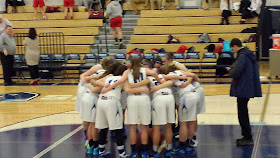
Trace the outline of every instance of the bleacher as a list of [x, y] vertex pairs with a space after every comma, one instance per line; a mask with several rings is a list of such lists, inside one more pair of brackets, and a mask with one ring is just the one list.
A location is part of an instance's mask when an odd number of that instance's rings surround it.
[[[154, 48], [158, 49], [163, 48], [167, 52], [176, 52], [181, 45], [184, 45], [188, 48], [193, 47], [195, 48], [194, 52], [197, 53], [196, 58], [188, 58], [191, 56], [186, 53], [176, 60], [186, 64], [187, 67], [197, 69], [195, 72], [199, 73], [202, 76], [206, 76], [210, 72], [212, 73], [216, 71], [215, 68], [218, 55], [214, 57], [213, 55], [205, 55], [206, 52], [205, 47], [210, 44], [221, 45], [218, 41], [218, 37], [226, 40], [230, 40], [233, 38], [238, 38], [243, 41], [249, 38], [253, 33], [240, 33], [244, 29], [257, 26], [258, 18], [247, 19], [246, 24], [238, 24], [241, 17], [237, 12], [233, 12], [233, 16], [229, 18], [230, 25], [220, 25], [222, 11], [219, 9], [213, 9], [208, 10], [202, 9], [166, 10], [143, 10], [141, 13], [141, 18], [137, 22], [137, 26], [134, 30], [134, 34], [131, 38], [131, 44], [127, 46], [127, 52], [128, 52], [136, 48], [146, 50], [143, 52], [150, 52]], [[203, 33], [208, 33], [211, 43], [197, 43], [199, 36]], [[180, 43], [167, 44], [169, 34], [180, 41]], [[256, 49], [256, 42], [251, 43], [246, 43], [246, 45], [250, 50], [255, 51]]]
[[[248, 39], [252, 33], [240, 33], [245, 28], [257, 26], [258, 18], [249, 19], [245, 24], [238, 24], [241, 18], [237, 12], [233, 12], [233, 16], [230, 17], [230, 25], [220, 25], [221, 19], [221, 10], [217, 8], [208, 10], [200, 9], [165, 10], [141, 10], [141, 18], [137, 20], [137, 25], [134, 29], [134, 35], [130, 36], [131, 44], [127, 45], [127, 52], [130, 52], [133, 48], [144, 49], [146, 53], [150, 53], [152, 48], [164, 48], [166, 52], [176, 52], [181, 45], [185, 45], [187, 48], [194, 47], [194, 54], [188, 54], [186, 53], [182, 56], [175, 57], [175, 60], [185, 63], [187, 67], [196, 69], [199, 74], [203, 77], [203, 68], [211, 67], [217, 60], [218, 56], [211, 59], [205, 57], [205, 47], [211, 44], [220, 45], [217, 38], [222, 38], [225, 40], [230, 40], [235, 37], [239, 38], [243, 40]], [[62, 54], [63, 58], [59, 61], [63, 68], [59, 68], [63, 70], [64, 77], [70, 77], [65, 74], [75, 72], [78, 74], [84, 71], [102, 58], [94, 54], [88, 54], [90, 51], [90, 46], [94, 44], [94, 36], [98, 36], [100, 28], [104, 25], [102, 19], [88, 19], [88, 12], [74, 12], [74, 20], [64, 20], [63, 12], [55, 13], [47, 13], [48, 20], [42, 20], [42, 16], [39, 12], [37, 16], [38, 21], [33, 21], [33, 8], [29, 6], [22, 6], [17, 9], [18, 13], [14, 14], [2, 14], [3, 17], [9, 19], [12, 23], [14, 27], [14, 33], [27, 33], [29, 27], [35, 27], [38, 34], [48, 32], [60, 32], [64, 34], [64, 38], [65, 54]], [[208, 33], [211, 41], [210, 43], [196, 43], [199, 37], [203, 33]], [[169, 33], [181, 43], [173, 44], [167, 44]], [[74, 54], [80, 54], [75, 65], [71, 65], [69, 57]], [[256, 51], [256, 43], [247, 43], [246, 45], [250, 50]], [[124, 10], [131, 10], [130, 3], [124, 3]], [[41, 51], [47, 52], [48, 48], [41, 43]], [[174, 8], [173, 3], [168, 2], [166, 8]], [[125, 55], [120, 54], [115, 56], [123, 60]], [[53, 56], [49, 56], [51, 61], [56, 61]], [[74, 70], [69, 69], [74, 67], [80, 67]], [[85, 8], [81, 7], [75, 10], [82, 10]], [[151, 56], [157, 57], [157, 53]], [[142, 4], [139, 9], [143, 8]], [[10, 13], [11, 8], [8, 9]]]

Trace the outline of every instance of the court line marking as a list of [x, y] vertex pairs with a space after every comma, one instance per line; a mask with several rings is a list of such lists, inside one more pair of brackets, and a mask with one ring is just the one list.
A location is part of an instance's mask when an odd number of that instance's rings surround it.
[[254, 147], [253, 149], [251, 158], [255, 158], [257, 155], [257, 153], [259, 146], [260, 139], [262, 131], [263, 126], [261, 124], [258, 129], [257, 135]]
[[57, 85], [61, 83], [59, 82], [57, 83], [55, 83], [46, 87], [39, 90], [40, 91], [45, 90], [52, 87]]
[[39, 158], [41, 157], [56, 147], [69, 138], [78, 132], [82, 129], [83, 129], [83, 126], [82, 125], [80, 126], [65, 136], [50, 146], [44, 150], [42, 151], [38, 154], [33, 157], [34, 158]]

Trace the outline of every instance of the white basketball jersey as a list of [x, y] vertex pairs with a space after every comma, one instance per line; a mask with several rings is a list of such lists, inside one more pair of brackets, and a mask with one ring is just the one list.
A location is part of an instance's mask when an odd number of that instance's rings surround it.
[[[157, 91], [153, 93], [153, 97], [154, 97], [160, 94], [164, 93], [168, 93], [170, 96], [172, 93], [172, 92], [170, 88], [163, 88], [161, 89], [160, 89]], [[150, 85], [153, 86], [157, 86], [161, 84], [153, 77], [149, 76], [148, 77], [149, 81], [150, 79]], [[164, 79], [162, 75], [161, 74], [157, 76], [161, 79]]]
[[98, 70], [93, 74], [90, 76], [95, 76], [101, 74], [102, 74], [107, 70], [101, 69]]
[[[111, 97], [109, 96], [116, 98], [118, 100], [120, 100], [121, 96], [122, 85], [119, 85], [115, 88], [114, 88], [106, 93], [104, 94], [102, 94], [102, 96], [106, 96]], [[106, 84], [110, 84], [111, 85], [116, 82], [122, 78], [122, 76], [110, 76], [112, 77], [108, 77], [105, 82]]]
[[133, 70], [129, 70], [131, 71], [128, 73], [128, 82], [131, 83], [138, 83], [146, 79], [147, 78], [146, 69], [144, 68], [140, 68], [140, 75], [138, 79], [134, 79], [133, 74], [132, 75]]
[[[182, 84], [188, 80], [182, 79], [179, 80], [174, 80], [174, 84], [177, 88], [178, 86], [178, 90], [180, 97], [186, 92], [190, 92], [193, 91], [194, 87], [192, 84], [190, 84], [186, 87], [184, 88], [180, 88], [181, 84]], [[178, 70], [177, 69], [174, 73], [170, 73], [167, 75], [174, 75], [183, 76], [183, 74]]]

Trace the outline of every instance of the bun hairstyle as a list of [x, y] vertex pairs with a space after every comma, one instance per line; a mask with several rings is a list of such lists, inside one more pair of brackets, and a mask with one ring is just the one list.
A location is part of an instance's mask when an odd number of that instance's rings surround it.
[[132, 64], [131, 68], [133, 71], [132, 70], [132, 74], [134, 78], [134, 80], [135, 80], [139, 79], [140, 75], [141, 59], [137, 57], [133, 57], [130, 59]]
[[115, 60], [116, 59], [112, 56], [108, 56], [108, 57], [101, 60], [100, 64], [102, 65], [103, 69], [107, 70], [111, 63], [112, 64]]
[[158, 69], [158, 73], [161, 74], [168, 74], [166, 73], [167, 71], [167, 66], [165, 65], [164, 65], [160, 66], [160, 68]]
[[171, 72], [173, 72], [177, 70], [176, 66], [172, 63], [168, 65], [167, 64], [166, 73], [167, 74]]
[[113, 61], [113, 63], [108, 66], [107, 67], [106, 71], [99, 77], [99, 79], [104, 77], [110, 74], [114, 74], [114, 73], [119, 66], [122, 65], [121, 63], [117, 61]]

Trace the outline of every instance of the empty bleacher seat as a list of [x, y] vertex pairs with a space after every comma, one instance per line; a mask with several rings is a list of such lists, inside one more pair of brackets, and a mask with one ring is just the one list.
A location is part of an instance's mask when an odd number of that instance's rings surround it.
[[186, 53], [186, 64], [185, 64], [188, 69], [200, 69], [201, 60], [200, 57], [200, 52], [188, 52], [190, 53]]
[[49, 54], [41, 54], [40, 56], [39, 65], [39, 69], [49, 70], [51, 65], [51, 55]]
[[142, 55], [139, 53], [131, 53], [128, 58], [129, 59], [133, 57], [137, 57], [141, 59], [142, 59]]
[[143, 59], [148, 59], [153, 60], [155, 57], [154, 53], [144, 53], [143, 55]]
[[115, 53], [115, 58], [116, 60], [122, 62], [120, 63], [124, 63], [126, 59], [126, 54], [124, 53], [117, 53], [116, 55]]
[[185, 63], [186, 62], [185, 59], [185, 54], [183, 53], [174, 53], [174, 61], [177, 61], [181, 63]]
[[65, 54], [55, 54], [51, 55], [51, 60], [52, 62], [50, 66], [50, 69], [55, 70], [63, 70], [63, 69], [62, 65], [65, 64], [66, 60], [65, 59]]

